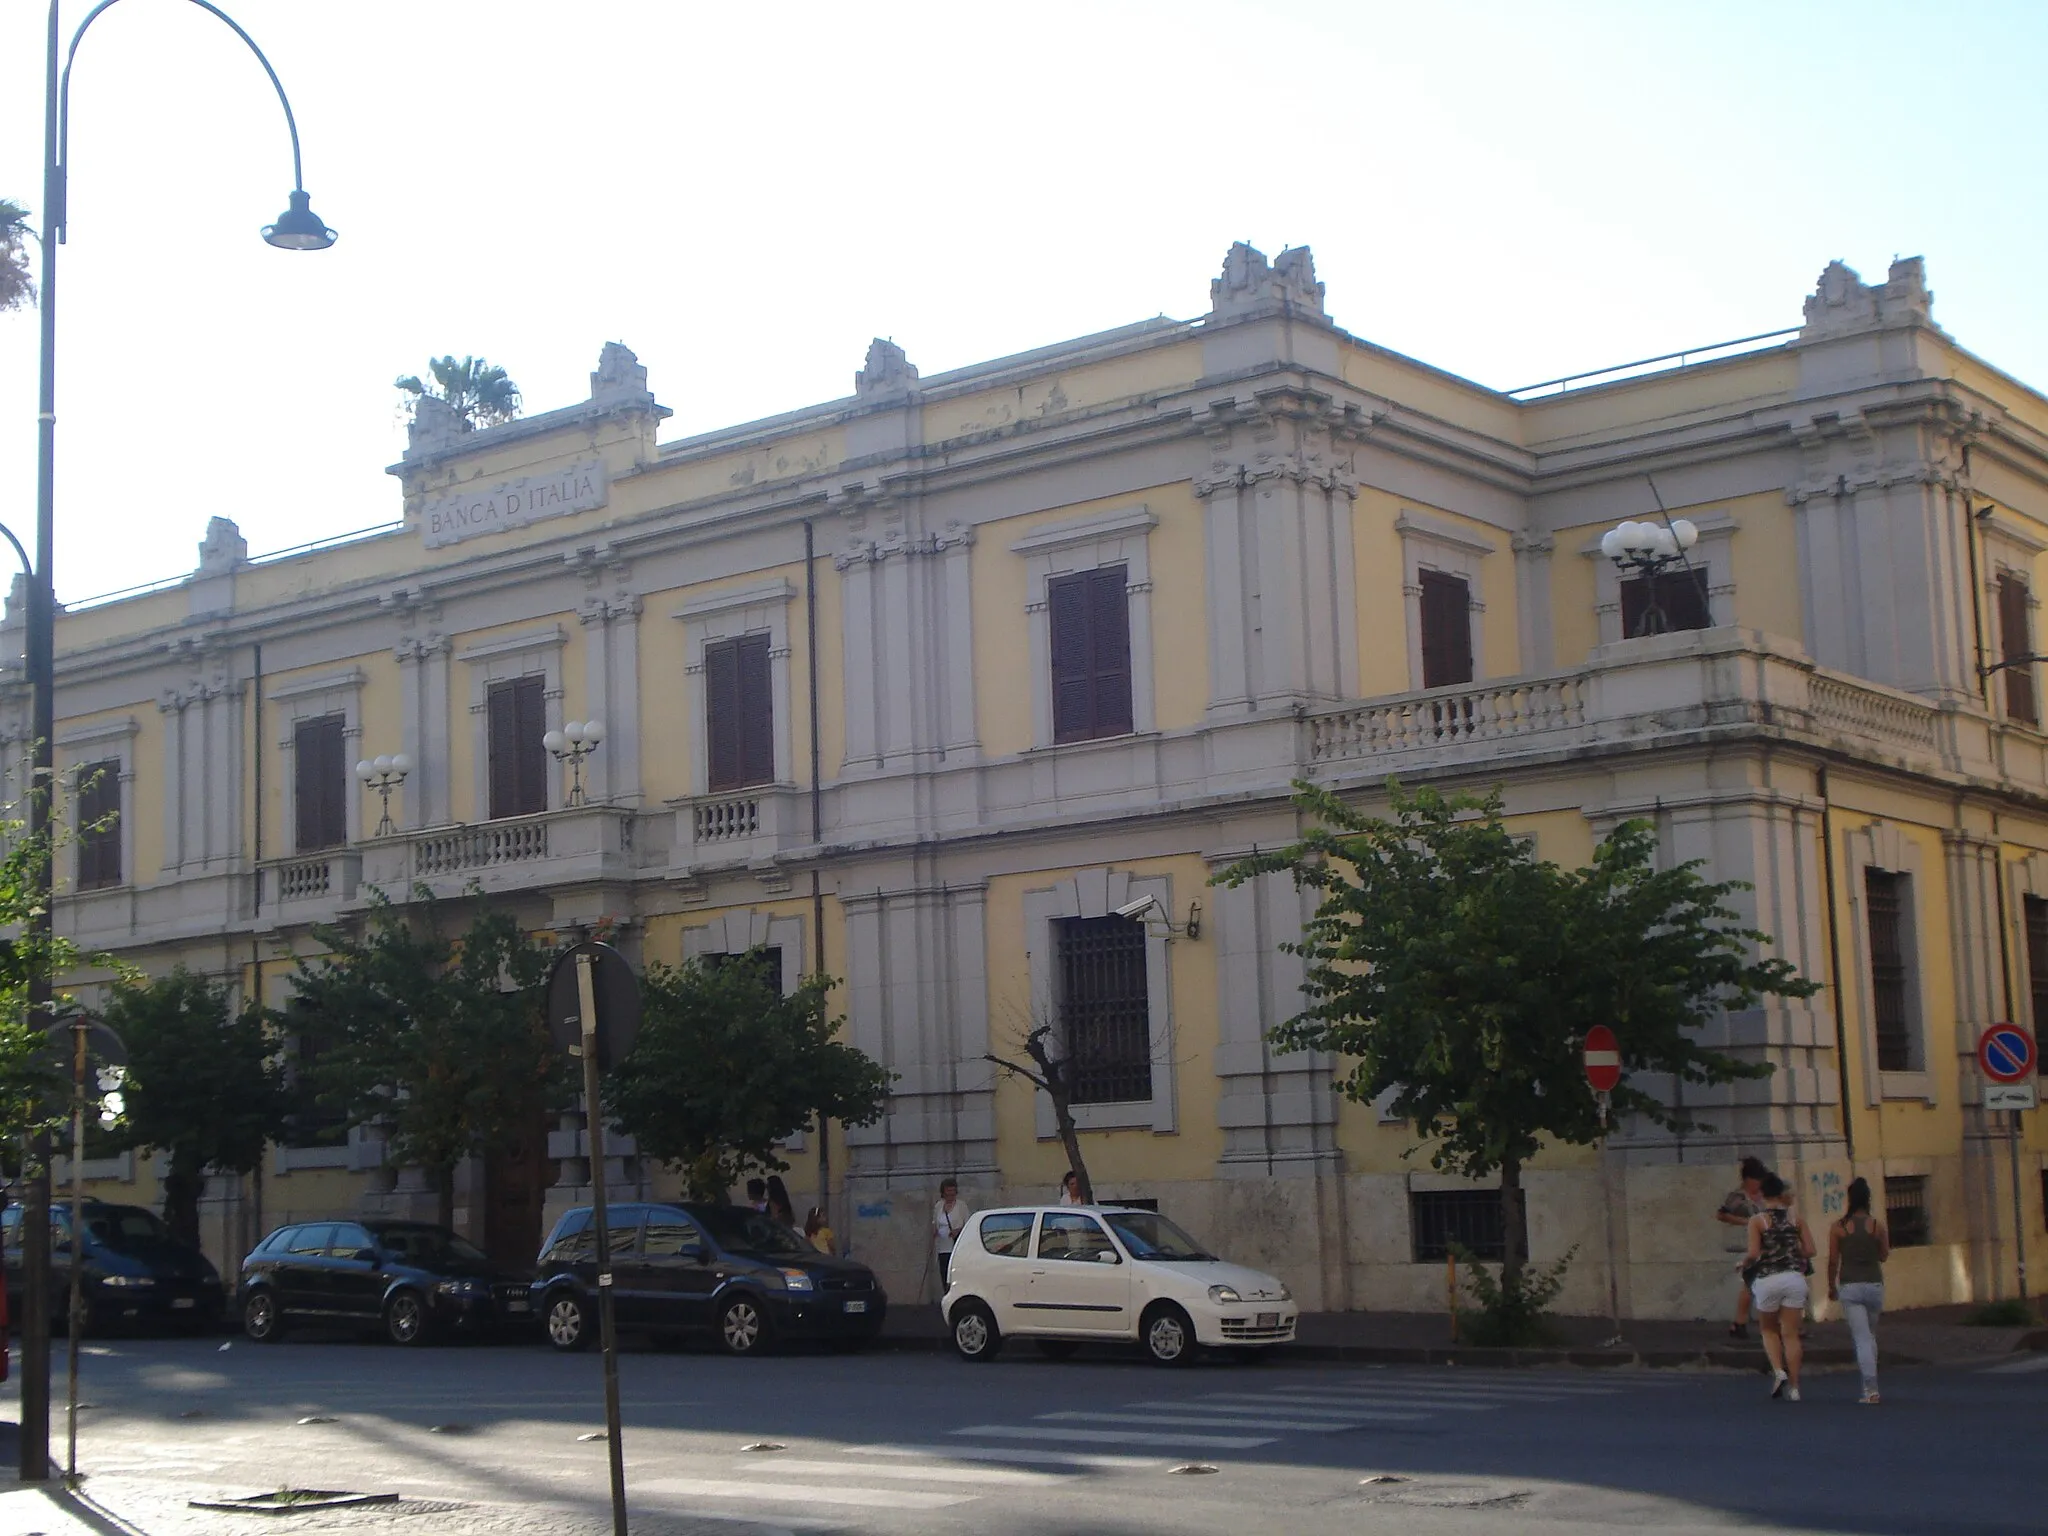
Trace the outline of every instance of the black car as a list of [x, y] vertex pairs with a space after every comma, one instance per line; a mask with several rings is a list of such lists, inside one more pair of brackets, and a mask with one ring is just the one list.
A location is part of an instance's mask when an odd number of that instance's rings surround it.
[[[874, 1338], [883, 1325], [888, 1299], [871, 1271], [860, 1263], [822, 1253], [793, 1229], [746, 1208], [697, 1203], [633, 1204], [608, 1207], [616, 1321], [622, 1330], [659, 1334], [709, 1333], [728, 1354], [757, 1354], [775, 1340], [811, 1339], [856, 1347]], [[548, 1339], [560, 1351], [585, 1349], [597, 1333], [595, 1235], [590, 1207], [565, 1212], [543, 1246], [534, 1288]]]
[[[86, 1328], [99, 1330], [115, 1324], [166, 1324], [201, 1331], [219, 1324], [225, 1291], [217, 1270], [199, 1250], [177, 1240], [157, 1215], [142, 1207], [87, 1201], [82, 1208], [84, 1233], [82, 1281]], [[66, 1328], [69, 1303], [71, 1209], [67, 1201], [51, 1209], [50, 1312], [54, 1329]], [[22, 1316], [22, 1207], [10, 1205], [0, 1217], [9, 1318]]]
[[397, 1345], [419, 1345], [445, 1333], [480, 1333], [529, 1327], [533, 1319], [528, 1278], [503, 1267], [449, 1229], [432, 1224], [392, 1220], [310, 1222], [283, 1227], [271, 1233], [242, 1263], [240, 1314], [246, 1335], [259, 1342], [276, 1342], [293, 1322], [380, 1331]]

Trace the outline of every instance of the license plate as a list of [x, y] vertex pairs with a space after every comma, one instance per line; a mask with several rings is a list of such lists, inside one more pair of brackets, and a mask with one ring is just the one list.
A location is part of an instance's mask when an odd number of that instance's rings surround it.
[[173, 1309], [191, 1309], [195, 1307], [195, 1299], [186, 1297], [172, 1299], [171, 1305]]
[[844, 1312], [851, 1314], [866, 1313], [868, 1303], [864, 1300], [852, 1300], [844, 1303]]
[[1280, 1323], [1280, 1315], [1276, 1313], [1257, 1313], [1255, 1325], [1259, 1330], [1276, 1329]]
[[506, 1306], [508, 1312], [523, 1313], [530, 1311], [530, 1301], [525, 1298], [507, 1299]]

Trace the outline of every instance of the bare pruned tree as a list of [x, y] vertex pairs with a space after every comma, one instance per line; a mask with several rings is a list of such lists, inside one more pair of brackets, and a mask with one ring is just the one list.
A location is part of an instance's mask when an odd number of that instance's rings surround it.
[[1054, 1023], [1043, 1011], [1035, 1010], [1014, 1046], [1024, 1056], [988, 1054], [984, 1059], [1008, 1073], [1030, 1083], [1046, 1094], [1053, 1108], [1057, 1129], [1071, 1169], [1078, 1178], [1081, 1201], [1093, 1204], [1094, 1194], [1072, 1114], [1072, 1061], [1055, 1037]]

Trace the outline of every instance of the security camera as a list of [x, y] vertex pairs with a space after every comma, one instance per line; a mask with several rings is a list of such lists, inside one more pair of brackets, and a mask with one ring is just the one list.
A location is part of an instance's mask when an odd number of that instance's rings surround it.
[[1115, 909], [1115, 915], [1120, 918], [1131, 919], [1139, 917], [1158, 904], [1157, 896], [1148, 895], [1125, 903]]

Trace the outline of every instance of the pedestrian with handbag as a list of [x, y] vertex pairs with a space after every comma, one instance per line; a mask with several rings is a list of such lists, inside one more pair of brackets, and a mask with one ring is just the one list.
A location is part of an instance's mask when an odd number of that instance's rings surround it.
[[941, 1183], [939, 1200], [933, 1206], [931, 1234], [940, 1280], [940, 1290], [942, 1297], [949, 1286], [950, 1261], [958, 1237], [972, 1213], [969, 1207], [959, 1199], [957, 1180], [948, 1177]]
[[1759, 1184], [1764, 1208], [1748, 1222], [1748, 1246], [1741, 1270], [1751, 1286], [1762, 1341], [1773, 1372], [1772, 1397], [1798, 1403], [1803, 1347], [1798, 1329], [1809, 1295], [1807, 1279], [1816, 1247], [1805, 1222], [1790, 1211], [1790, 1188], [1776, 1174], [1767, 1174]]

